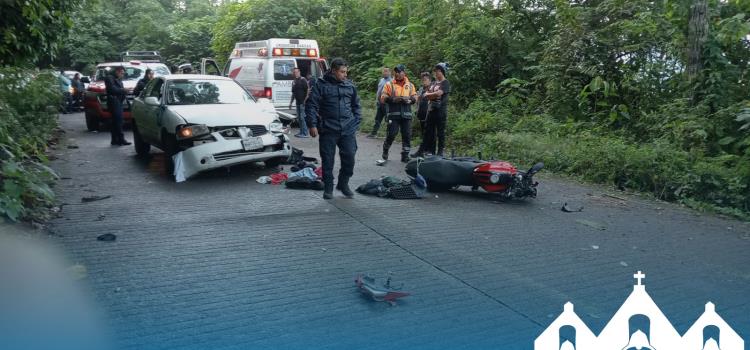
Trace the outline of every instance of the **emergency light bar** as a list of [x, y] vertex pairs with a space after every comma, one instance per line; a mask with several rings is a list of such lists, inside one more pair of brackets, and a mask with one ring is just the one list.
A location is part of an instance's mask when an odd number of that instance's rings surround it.
[[[277, 48], [279, 47], [273, 49], [272, 54], [274, 56], [298, 56], [317, 57], [317, 49], [286, 48]], [[259, 49], [259, 56], [263, 50], [263, 55], [267, 54], [267, 51], [264, 51], [265, 49]]]

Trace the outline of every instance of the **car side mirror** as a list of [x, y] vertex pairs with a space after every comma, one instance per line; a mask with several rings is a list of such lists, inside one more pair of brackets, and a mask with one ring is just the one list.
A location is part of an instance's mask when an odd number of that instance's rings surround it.
[[83, 83], [90, 83], [90, 79], [87, 77], [81, 77], [80, 80]]
[[144, 98], [144, 102], [146, 105], [153, 106], [159, 106], [160, 104], [159, 100], [155, 97], [151, 96]]

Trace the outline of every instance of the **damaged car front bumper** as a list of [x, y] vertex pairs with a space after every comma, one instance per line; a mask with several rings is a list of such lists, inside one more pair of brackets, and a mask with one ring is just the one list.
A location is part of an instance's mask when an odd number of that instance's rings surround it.
[[220, 131], [211, 132], [209, 139], [194, 140], [192, 146], [174, 155], [176, 179], [187, 179], [201, 172], [222, 167], [227, 167], [244, 163], [264, 161], [275, 158], [288, 158], [292, 152], [289, 137], [283, 133], [267, 133], [258, 137], [232, 138], [225, 138]]

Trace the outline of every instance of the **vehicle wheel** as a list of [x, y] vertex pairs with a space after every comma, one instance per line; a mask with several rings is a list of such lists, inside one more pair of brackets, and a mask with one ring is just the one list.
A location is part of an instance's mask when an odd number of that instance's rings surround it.
[[96, 115], [92, 114], [94, 113], [89, 110], [86, 110], [85, 114], [85, 118], [86, 124], [88, 131], [98, 131], [100, 126], [99, 119]]
[[268, 168], [274, 168], [280, 165], [285, 162], [287, 158], [283, 157], [278, 157], [274, 158], [271, 158], [264, 161], [265, 167]]
[[174, 178], [174, 164], [173, 157], [177, 152], [177, 143], [176, 136], [163, 131], [162, 134], [162, 140], [164, 155], [164, 164], [167, 176], [170, 178]]
[[151, 145], [143, 140], [141, 135], [134, 121], [133, 124], [133, 136], [135, 149], [138, 156], [143, 157], [147, 156], [149, 154]]
[[427, 182], [427, 187], [430, 192], [445, 192], [454, 187], [452, 186], [441, 184], [437, 184], [433, 182]]

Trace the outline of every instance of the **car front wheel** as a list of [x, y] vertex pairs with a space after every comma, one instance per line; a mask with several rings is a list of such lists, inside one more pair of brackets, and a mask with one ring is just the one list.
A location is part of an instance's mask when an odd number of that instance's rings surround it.
[[134, 145], [137, 155], [141, 157], [147, 156], [150, 152], [151, 145], [143, 140], [143, 139], [134, 120], [133, 121], [133, 133]]
[[91, 110], [87, 109], [85, 112], [85, 118], [86, 124], [88, 131], [98, 131], [100, 126], [99, 118]]
[[174, 162], [173, 157], [178, 151], [176, 136], [163, 131], [162, 134], [162, 148], [164, 152], [164, 164], [167, 176], [173, 179], [174, 175]]

